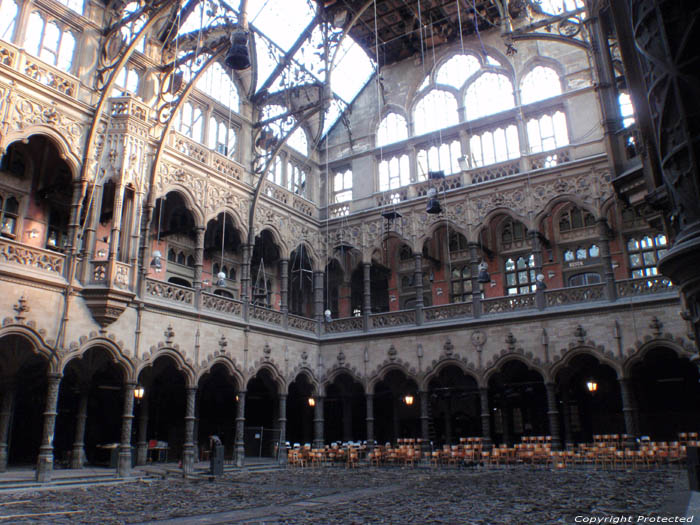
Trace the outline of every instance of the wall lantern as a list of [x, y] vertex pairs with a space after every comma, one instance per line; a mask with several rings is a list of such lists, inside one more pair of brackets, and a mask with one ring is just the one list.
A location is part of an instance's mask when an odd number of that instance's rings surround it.
[[414, 396], [410, 394], [408, 394], [404, 396], [403, 400], [406, 405], [409, 406], [413, 405], [414, 401]]
[[162, 269], [162, 255], [160, 251], [159, 250], [155, 250], [152, 255], [153, 256], [150, 264], [151, 268], [153, 268], [155, 272], [159, 273]]
[[135, 399], [139, 401], [143, 398], [145, 393], [145, 389], [141, 386], [137, 386], [134, 390], [134, 395]]
[[309, 397], [308, 400], [308, 404], [310, 407], [314, 407], [316, 406], [316, 402], [314, 398], [313, 397]]
[[590, 393], [594, 393], [597, 391], [598, 387], [598, 383], [591, 379], [592, 380], [587, 381], [586, 386], [588, 390]]

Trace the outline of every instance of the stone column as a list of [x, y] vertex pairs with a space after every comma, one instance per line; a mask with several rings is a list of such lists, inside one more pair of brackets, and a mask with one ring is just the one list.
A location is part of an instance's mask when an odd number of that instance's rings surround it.
[[317, 396], [314, 411], [314, 433], [313, 448], [323, 448], [324, 444], [324, 396]]
[[604, 279], [606, 286], [606, 292], [608, 300], [615, 301], [617, 297], [617, 293], [613, 267], [611, 258], [609, 241], [611, 236], [609, 227], [606, 218], [598, 218], [597, 222], [599, 237], [601, 259], [603, 263]]
[[77, 415], [76, 419], [74, 441], [72, 450], [71, 469], [78, 469], [82, 468], [86, 462], [86, 457], [84, 447], [84, 438], [87, 415], [87, 410], [89, 394], [88, 386], [81, 388]]
[[629, 436], [627, 446], [633, 446], [639, 433], [637, 422], [637, 407], [631, 387], [629, 378], [620, 378], [618, 381], [620, 385], [622, 402], [622, 409], [624, 417], [625, 427], [625, 433]]
[[512, 412], [511, 407], [506, 405], [501, 408], [501, 412], [502, 416], [501, 418], [502, 422], [503, 438], [504, 443], [510, 445], [512, 440], [511, 431], [512, 416]]
[[245, 452], [244, 443], [245, 406], [245, 401], [246, 391], [241, 389], [238, 393], [238, 400], [236, 420], [235, 439], [235, 463], [237, 467], [243, 466]]
[[36, 481], [43, 483], [50, 482], [52, 473], [54, 461], [53, 452], [53, 443], [55, 427], [55, 422], [57, 414], [57, 406], [61, 376], [61, 374], [55, 373], [49, 373], [43, 421], [42, 438], [38, 457], [36, 475]]
[[313, 283], [314, 305], [314, 316], [317, 323], [322, 324], [324, 317], [324, 296], [323, 298], [324, 285], [323, 280], [324, 272], [320, 271], [313, 271]]
[[479, 269], [478, 269], [480, 260], [478, 256], [478, 251], [479, 245], [471, 241], [468, 245], [470, 257], [471, 282], [472, 288], [472, 314], [474, 318], [479, 318], [481, 315], [481, 283], [479, 283], [478, 278]]
[[[534, 256], [535, 268], [534, 266], [535, 276], [542, 274], [543, 270], [542, 246], [541, 245], [540, 235], [538, 231], [530, 231], [529, 234], [531, 241], [531, 245], [532, 253]], [[537, 308], [541, 310], [545, 308], [546, 304], [545, 305], [544, 289], [537, 285], [536, 292], [536, 302]], [[530, 271], [528, 266], [528, 272]]]
[[280, 262], [280, 311], [285, 314], [288, 314], [289, 298], [288, 300], [289, 294], [288, 286], [289, 280], [289, 259], [281, 259]]
[[89, 279], [89, 273], [90, 265], [86, 263], [94, 258], [96, 239], [96, 231], [99, 218], [99, 209], [101, 205], [103, 190], [103, 185], [92, 187], [92, 198], [89, 213], [84, 231], [83, 248], [83, 253], [82, 282], [87, 282]]
[[422, 262], [422, 253], [415, 253], [414, 256], [415, 265], [414, 270], [414, 285], [416, 296], [415, 308], [416, 310], [416, 320], [419, 325], [423, 323], [423, 312], [424, 302]]
[[287, 464], [286, 432], [286, 426], [287, 420], [286, 416], [287, 406], [287, 394], [279, 394], [279, 413], [278, 420], [280, 433], [279, 436], [279, 448], [278, 459], [280, 464]]
[[197, 387], [190, 386], [186, 388], [186, 401], [185, 424], [185, 432], [183, 450], [183, 457], [182, 462], [183, 474], [186, 476], [192, 473], [194, 468], [194, 432], [195, 404]]
[[136, 465], [145, 465], [147, 462], [148, 445], [147, 438], [147, 433], [149, 414], [149, 403], [148, 399], [149, 393], [147, 389], [145, 389], [144, 395], [140, 402], [140, 409], [138, 421], [136, 450], [137, 456]]
[[548, 382], [546, 385], [548, 412], [547, 411], [549, 422], [549, 431], [552, 438], [552, 449], [561, 449], [561, 437], [559, 417], [555, 385], [554, 383]]
[[2, 403], [0, 406], [0, 472], [4, 472], [7, 470], [8, 458], [8, 442], [10, 426], [14, 407], [14, 401], [16, 393], [16, 385], [8, 381], [2, 394]]
[[398, 438], [403, 437], [400, 434], [400, 423], [399, 412], [401, 405], [402, 401], [398, 399], [393, 399], [392, 413], [393, 435], [393, 441], [396, 442]]
[[562, 407], [564, 423], [564, 448], [567, 448], [574, 443], [571, 425], [571, 411], [568, 396], [565, 389], [563, 390], [562, 397]]
[[[193, 283], [196, 290], [201, 290], [202, 286], [203, 256], [204, 252], [205, 229], [202, 225], [195, 228], [196, 235], [196, 239], [194, 255], [194, 276]], [[216, 279], [216, 275], [211, 278]]]
[[250, 258], [251, 260], [253, 246], [249, 244], [244, 244], [242, 248], [241, 281], [241, 286], [240, 297], [242, 302], [247, 303], [250, 297]]
[[371, 264], [368, 262], [363, 262], [363, 314], [365, 327], [365, 331], [369, 329], [369, 316], [371, 312], [371, 280], [370, 276]]
[[343, 441], [347, 442], [353, 440], [352, 431], [352, 400], [350, 396], [345, 396], [341, 398], [342, 406], [343, 430]]
[[124, 390], [124, 401], [122, 421], [120, 446], [119, 450], [117, 472], [117, 477], [127, 477], [131, 471], [132, 456], [131, 449], [131, 437], [133, 417], [134, 395], [135, 383], [126, 383]]
[[370, 449], [374, 447], [374, 439], [375, 441], [374, 432], [374, 405], [373, 407], [374, 399], [374, 395], [370, 393], [365, 393], [366, 405], [366, 438], [367, 444]]
[[429, 392], [425, 391], [419, 391], [420, 412], [421, 432], [421, 437], [425, 442], [429, 441]]
[[488, 388], [480, 388], [481, 423], [482, 423], [482, 442], [485, 448], [490, 448], [491, 444], [491, 421], [489, 407], [488, 392]]

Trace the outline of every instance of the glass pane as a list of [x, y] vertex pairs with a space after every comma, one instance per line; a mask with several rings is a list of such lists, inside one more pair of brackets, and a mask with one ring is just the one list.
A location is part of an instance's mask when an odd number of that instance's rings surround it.
[[526, 75], [521, 84], [521, 97], [523, 105], [555, 96], [561, 93], [561, 83], [558, 74], [553, 69], [543, 66], [537, 66]]
[[521, 257], [520, 256], [517, 260], [517, 268], [519, 269], [523, 269], [527, 268], [527, 264], [525, 258]]
[[599, 250], [598, 246], [594, 244], [589, 249], [589, 253], [590, 257], [594, 258], [599, 256]]
[[2, 0], [0, 3], [0, 39], [10, 42], [13, 36], [18, 9], [17, 4], [14, 0]]
[[651, 266], [656, 264], [656, 261], [654, 252], [644, 252], [643, 255], [644, 265], [647, 266]]
[[511, 271], [515, 270], [515, 264], [513, 260], [509, 258], [509, 259], [506, 260], [505, 267], [506, 271]]
[[518, 272], [518, 282], [522, 284], [524, 283], [528, 283], [529, 281], [528, 276], [528, 272], [526, 271], [522, 271]]
[[637, 240], [633, 238], [627, 242], [627, 246], [628, 250], [632, 251], [640, 249], [639, 248], [639, 244]]
[[437, 83], [449, 85], [457, 89], [461, 88], [467, 78], [479, 70], [481, 66], [477, 58], [471, 55], [464, 55], [460, 54], [454, 56], [446, 62], [440, 67], [436, 76]]
[[567, 261], [573, 261], [574, 259], [574, 254], [573, 250], [566, 250], [564, 254], [564, 260]]
[[630, 257], [630, 265], [633, 267], [638, 267], [642, 265], [642, 261], [641, 256], [640, 254], [631, 254]]
[[[70, 71], [72, 63], [75, 46], [75, 38], [71, 32], [66, 31], [63, 34], [61, 42], [56, 66], [63, 71]], [[130, 82], [127, 83], [127, 89], [133, 93], [137, 93], [138, 83], [138, 76], [135, 71], [131, 71], [131, 75]]]
[[516, 284], [516, 280], [515, 275], [514, 273], [509, 273], [507, 274], [506, 275], [506, 281], [508, 286], [512, 286]]
[[39, 12], [35, 11], [30, 15], [24, 45], [25, 50], [34, 56], [38, 56], [44, 25], [44, 21]]
[[660, 234], [656, 236], [655, 241], [656, 245], [659, 246], [665, 246], [667, 243], [666, 235]]
[[578, 248], [576, 252], [576, 258], [580, 260], [583, 259], [587, 259], [587, 250], [584, 248]]

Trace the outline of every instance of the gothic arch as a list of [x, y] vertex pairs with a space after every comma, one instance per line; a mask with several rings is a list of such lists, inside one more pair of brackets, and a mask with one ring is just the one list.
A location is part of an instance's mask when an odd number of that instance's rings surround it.
[[421, 384], [419, 378], [415, 371], [409, 368], [406, 363], [398, 362], [394, 362], [380, 366], [376, 372], [369, 378], [367, 386], [367, 393], [374, 393], [377, 383], [385, 379], [386, 376], [390, 371], [397, 370], [401, 372], [410, 380], [414, 381], [417, 385]]
[[439, 375], [443, 369], [449, 366], [454, 366], [460, 369], [465, 375], [474, 379], [477, 385], [481, 385], [483, 381], [483, 377], [461, 360], [452, 357], [448, 357], [440, 360], [430, 369], [426, 372], [419, 384], [419, 390], [427, 391], [431, 380]]
[[567, 350], [562, 350], [562, 354], [560, 358], [555, 360], [552, 365], [549, 372], [550, 377], [554, 380], [562, 369], [569, 365], [573, 358], [579, 355], [589, 355], [597, 359], [600, 363], [611, 367], [616, 373], [618, 378], [622, 377], [622, 369], [619, 363], [609, 356], [605, 355], [604, 351], [591, 345], [583, 344], [571, 347]]
[[536, 55], [531, 57], [524, 63], [520, 69], [515, 72], [516, 89], [519, 90], [523, 80], [532, 70], [538, 66], [541, 66], [553, 69], [557, 74], [560, 81], [562, 93], [565, 93], [567, 87], [565, 84], [566, 73], [564, 65], [554, 58], [540, 55]]
[[207, 363], [198, 370], [194, 378], [195, 384], [198, 384], [205, 375], [211, 372], [216, 365], [222, 365], [230, 374], [234, 379], [238, 388], [243, 388], [245, 384], [243, 375], [238, 368], [237, 363], [227, 355], [219, 355]]
[[[559, 217], [569, 206], [565, 205], [555, 212], [554, 209], [560, 204], [566, 204], [577, 207], [584, 211], [588, 211], [597, 219], [602, 216], [599, 210], [592, 207], [584, 202], [580, 196], [572, 194], [560, 194], [549, 201], [535, 216], [533, 222], [537, 227], [541, 226], [545, 219], [550, 215], [552, 216], [553, 224], [557, 225]], [[555, 226], [557, 230], [559, 229]]]
[[308, 382], [312, 387], [314, 395], [325, 395], [325, 390], [322, 384], [316, 378], [313, 372], [310, 367], [306, 366], [302, 366], [294, 371], [289, 377], [289, 381], [286, 382], [285, 389], [287, 394], [289, 390], [289, 386], [301, 376], [305, 376]]
[[204, 218], [204, 222], [205, 228], [213, 220], [215, 220], [223, 213], [231, 218], [235, 228], [241, 232], [241, 240], [247, 239], [247, 226], [242, 219], [238, 210], [228, 204], [219, 208], [215, 211], [209, 212]]
[[355, 382], [361, 385], [364, 390], [368, 392], [366, 382], [355, 370], [350, 368], [345, 365], [338, 365], [332, 369], [321, 383], [322, 390], [325, 393], [327, 386], [331, 384], [340, 376], [344, 374], [350, 377]]
[[246, 389], [251, 379], [252, 379], [260, 372], [264, 370], [268, 372], [277, 386], [277, 394], [283, 394], [287, 392], [288, 388], [287, 382], [274, 363], [267, 361], [258, 365], [249, 373], [244, 384]]
[[394, 103], [386, 103], [382, 109], [381, 113], [373, 119], [371, 128], [373, 131], [375, 139], [374, 142], [376, 145], [376, 138], [379, 126], [386, 116], [391, 113], [395, 113], [402, 117], [406, 120], [407, 126], [409, 121], [409, 116], [407, 113], [406, 108], [398, 104]]
[[121, 368], [124, 373], [124, 378], [125, 382], [135, 382], [137, 378], [133, 362], [126, 356], [121, 347], [121, 342], [117, 343], [106, 337], [94, 337], [86, 341], [83, 341], [80, 346], [71, 352], [62, 356], [60, 363], [60, 370], [61, 374], [72, 359], [82, 359], [87, 351], [94, 348], [104, 348], [113, 360], [111, 361]]
[[156, 360], [161, 357], [170, 357], [175, 363], [178, 370], [182, 372], [185, 378], [185, 383], [187, 387], [196, 387], [196, 373], [190, 363], [186, 361], [177, 348], [162, 346], [150, 354], [147, 359], [142, 362], [135, 370], [135, 378], [138, 378], [141, 373], [149, 366], [153, 366]]
[[696, 355], [694, 351], [684, 345], [682, 340], [673, 340], [669, 334], [652, 337], [654, 338], [646, 337], [643, 343], [639, 342], [636, 346], [634, 352], [625, 359], [622, 364], [622, 377], [629, 377], [632, 367], [642, 361], [650, 350], [657, 348], [665, 348], [671, 350], [676, 354], [678, 358], [691, 360]]
[[33, 352], [47, 359], [49, 369], [49, 373], [57, 373], [61, 370], [60, 363], [60, 358], [57, 352], [45, 342], [41, 331], [37, 331], [34, 327], [30, 325], [31, 322], [26, 325], [20, 324], [4, 324], [0, 330], [0, 342], [6, 337], [14, 335], [19, 336], [28, 341], [32, 348]]
[[[471, 242], [470, 237], [470, 232], [466, 230], [461, 226], [457, 224], [452, 220], [447, 218], [432, 223], [416, 241], [419, 253], [425, 243], [430, 240], [435, 236], [436, 232], [443, 228], [448, 229], [450, 233], [454, 232], [459, 233], [467, 239], [467, 242]], [[409, 247], [413, 245], [409, 243]], [[413, 252], [416, 252], [415, 248]]]
[[10, 131], [5, 135], [0, 137], [0, 149], [4, 151], [8, 147], [15, 142], [28, 140], [33, 136], [43, 136], [49, 139], [52, 144], [58, 151], [61, 157], [68, 165], [71, 171], [73, 181], [79, 180], [80, 168], [82, 156], [79, 152], [73, 150], [70, 143], [63, 134], [56, 130], [56, 128], [41, 124], [33, 124], [19, 131]]
[[544, 383], [548, 382], [551, 378], [545, 369], [538, 363], [527, 355], [516, 352], [508, 352], [496, 358], [491, 366], [488, 367], [484, 372], [482, 378], [483, 382], [478, 386], [483, 387], [487, 387], [490, 380], [493, 375], [501, 371], [504, 365], [510, 361], [519, 361], [525, 365], [528, 369], [536, 372], [541, 376]]
[[519, 215], [510, 208], [504, 207], [497, 207], [487, 213], [476, 226], [476, 232], [480, 235], [481, 231], [488, 230], [494, 227], [495, 221], [500, 217], [504, 215], [520, 222], [529, 230], [533, 229], [532, 226], [532, 222], [528, 217]]
[[179, 183], [173, 183], [165, 186], [155, 195], [156, 199], [163, 198], [172, 192], [178, 193], [184, 201], [189, 212], [192, 213], [195, 223], [195, 227], [206, 227], [204, 220], [204, 214], [201, 208], [196, 203], [196, 199], [189, 188]]
[[[267, 224], [256, 225], [253, 230], [255, 238], [263, 233], [263, 231], [268, 231], [270, 234], [279, 251], [280, 259], [289, 258], [291, 251], [284, 240], [282, 235], [278, 229], [272, 224], [266, 223]], [[252, 249], [251, 251], [251, 258], [252, 256]]]

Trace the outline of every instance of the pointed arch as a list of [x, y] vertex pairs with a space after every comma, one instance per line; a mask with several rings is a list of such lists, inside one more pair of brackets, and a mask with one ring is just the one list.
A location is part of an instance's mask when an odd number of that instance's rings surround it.
[[48, 139], [52, 145], [56, 148], [60, 156], [66, 163], [70, 169], [73, 181], [79, 180], [82, 157], [81, 153], [73, 148], [70, 141], [60, 132], [56, 128], [41, 124], [33, 124], [19, 131], [10, 131], [5, 135], [0, 137], [0, 150], [5, 151], [13, 142], [29, 140], [33, 136], [42, 136]]
[[137, 377], [134, 364], [118, 343], [106, 337], [95, 337], [85, 341], [77, 348], [73, 351], [62, 356], [59, 367], [60, 372], [63, 373], [67, 365], [74, 359], [82, 359], [90, 349], [101, 348], [105, 350], [115, 364], [123, 370], [125, 382], [132, 382], [136, 381]]
[[615, 372], [618, 378], [622, 377], [622, 368], [618, 362], [612, 358], [605, 355], [603, 351], [590, 345], [571, 346], [568, 350], [562, 350], [562, 355], [552, 363], [549, 374], [555, 381], [558, 374], [571, 363], [574, 358], [579, 355], [588, 355], [597, 359], [600, 363], [611, 367]]
[[243, 373], [239, 369], [237, 363], [232, 358], [227, 355], [219, 355], [207, 363], [206, 366], [201, 367], [196, 373], [195, 378], [195, 384], [199, 384], [202, 378], [211, 372], [218, 365], [222, 365], [233, 378], [238, 388], [243, 388], [245, 384]]
[[384, 380], [389, 372], [396, 370], [404, 374], [406, 378], [415, 382], [418, 387], [419, 383], [419, 379], [404, 363], [394, 362], [382, 366], [368, 379], [366, 393], [374, 393], [377, 383]]
[[267, 361], [262, 363], [251, 373], [246, 377], [245, 386], [247, 390], [248, 383], [262, 371], [266, 371], [274, 382], [277, 388], [277, 393], [282, 394], [286, 393], [288, 386], [286, 380], [274, 363]]
[[168, 357], [173, 360], [177, 369], [184, 374], [186, 387], [196, 387], [196, 383], [195, 379], [197, 375], [193, 367], [184, 357], [179, 350], [173, 347], [161, 347], [156, 350], [143, 362], [134, 370], [136, 380], [145, 369], [154, 365], [155, 361], [161, 357]]
[[477, 385], [482, 385], [482, 377], [464, 362], [458, 359], [451, 357], [446, 357], [438, 361], [424, 376], [419, 384], [419, 389], [423, 391], [427, 391], [431, 380], [439, 376], [442, 371], [446, 368], [452, 366], [456, 367], [462, 371], [464, 375], [474, 379]]
[[483, 374], [483, 383], [479, 386], [487, 387], [490, 380], [495, 374], [502, 371], [504, 365], [511, 361], [518, 361], [524, 364], [528, 369], [538, 373], [542, 378], [543, 382], [547, 382], [551, 379], [546, 369], [527, 356], [523, 354], [513, 352], [509, 352], [495, 359], [492, 365], [485, 370]]
[[4, 324], [0, 330], [0, 343], [5, 337], [12, 336], [18, 336], [24, 339], [31, 345], [33, 352], [43, 357], [47, 360], [49, 367], [49, 372], [57, 374], [60, 370], [60, 357], [57, 351], [46, 343], [43, 337], [42, 333], [30, 325], [14, 324]]

